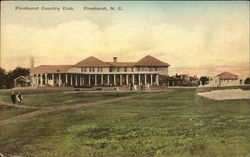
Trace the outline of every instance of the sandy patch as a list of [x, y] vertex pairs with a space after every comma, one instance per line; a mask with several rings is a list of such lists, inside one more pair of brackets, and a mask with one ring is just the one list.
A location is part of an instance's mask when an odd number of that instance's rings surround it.
[[217, 100], [222, 100], [239, 99], [250, 99], [250, 90], [234, 89], [227, 89], [225, 90], [213, 90], [210, 92], [208, 92], [198, 93], [198, 95], [212, 99]]

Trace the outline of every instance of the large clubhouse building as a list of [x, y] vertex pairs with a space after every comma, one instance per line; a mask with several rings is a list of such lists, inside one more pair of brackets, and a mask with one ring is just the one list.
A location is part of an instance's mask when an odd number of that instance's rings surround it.
[[164, 77], [168, 76], [168, 70], [169, 64], [161, 61], [149, 55], [148, 55], [136, 62], [118, 62], [117, 57], [113, 57], [113, 62], [105, 62], [97, 58], [92, 56], [85, 59], [79, 62], [74, 65], [41, 65], [32, 69], [31, 72], [31, 85], [35, 87], [36, 86], [72, 86], [76, 87], [93, 86], [119, 86], [132, 84], [135, 85], [145, 85], [149, 84], [158, 86], [160, 77]]

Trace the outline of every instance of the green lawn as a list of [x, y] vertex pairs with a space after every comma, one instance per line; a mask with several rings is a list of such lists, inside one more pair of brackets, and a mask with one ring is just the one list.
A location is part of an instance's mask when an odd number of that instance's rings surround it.
[[52, 113], [5, 125], [0, 127], [0, 152], [4, 154], [10, 154], [21, 155], [27, 157], [58, 157], [65, 156], [69, 157], [100, 156], [122, 156], [126, 157], [131, 156], [157, 156], [155, 157], [175, 156], [224, 157], [239, 156], [245, 157], [250, 155], [250, 105], [249, 100], [218, 101], [206, 99], [196, 95], [194, 90], [178, 90], [170, 93], [164, 92], [141, 98], [135, 98], [111, 103], [103, 104], [71, 110]]
[[0, 95], [10, 95], [12, 91], [18, 93], [16, 92], [21, 92], [21, 93], [26, 95], [27, 94], [46, 94], [61, 93], [67, 91], [69, 91], [69, 89], [65, 90], [53, 89], [10, 89], [6, 90], [0, 90]]
[[15, 116], [26, 113], [33, 111], [35, 110], [31, 109], [17, 108], [14, 107], [8, 106], [1, 106], [0, 104], [0, 120], [2, 120], [10, 118], [14, 116]]
[[[54, 106], [66, 104], [70, 104], [85, 103], [97, 101], [101, 100], [105, 100], [114, 98], [132, 95], [142, 94], [144, 92], [104, 92], [92, 93], [80, 92], [62, 93], [62, 91], [58, 91], [50, 92], [44, 91], [44, 93], [40, 92], [35, 92], [31, 94], [30, 92], [26, 91], [28, 93], [23, 93], [23, 100], [22, 105], [35, 106], [41, 107], [50, 106]], [[7, 102], [11, 103], [10, 94], [8, 91], [0, 96], [0, 99], [6, 102]], [[41, 95], [41, 94], [45, 94], [46, 95]]]

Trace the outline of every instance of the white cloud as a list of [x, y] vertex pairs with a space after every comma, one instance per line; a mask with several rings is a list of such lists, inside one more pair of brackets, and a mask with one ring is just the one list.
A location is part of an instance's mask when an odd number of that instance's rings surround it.
[[[230, 24], [230, 21], [220, 22], [222, 21], [215, 21], [206, 25], [197, 25], [190, 29], [186, 29], [182, 26], [163, 23], [156, 25], [152, 25], [146, 21], [116, 23], [103, 28], [98, 27], [98, 25], [88, 20], [81, 21], [72, 21], [59, 24], [48, 29], [43, 29], [35, 27], [26, 27], [19, 25], [3, 25], [2, 32], [1, 50], [4, 59], [3, 63], [5, 67], [12, 68], [21, 62], [16, 60], [22, 56], [26, 56], [27, 59], [22, 59], [22, 65], [29, 62], [29, 57], [33, 56], [40, 61], [36, 64], [73, 64], [91, 55], [107, 61], [111, 60], [113, 56], [117, 56], [120, 61], [136, 61], [146, 55], [150, 54], [169, 63], [174, 69], [184, 67], [190, 68], [214, 64], [221, 65], [232, 62], [246, 62], [246, 59], [249, 58], [249, 36], [249, 32], [246, 27], [239, 24]], [[10, 59], [12, 64], [9, 64]]]

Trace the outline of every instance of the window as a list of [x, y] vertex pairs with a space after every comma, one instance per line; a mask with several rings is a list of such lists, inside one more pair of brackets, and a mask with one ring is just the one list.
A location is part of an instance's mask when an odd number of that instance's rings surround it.
[[95, 71], [95, 67], [89, 67], [89, 72], [94, 72]]
[[86, 72], [87, 68], [86, 70], [86, 67], [81, 67], [81, 72]]
[[97, 72], [102, 72], [103, 71], [102, 67], [98, 67], [97, 70]]
[[124, 72], [127, 72], [127, 68], [125, 66], [124, 68]]

